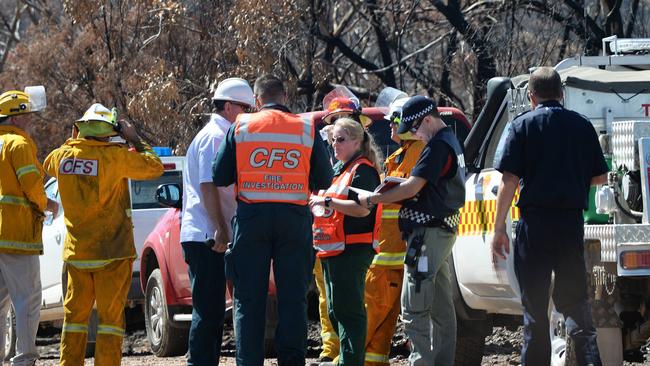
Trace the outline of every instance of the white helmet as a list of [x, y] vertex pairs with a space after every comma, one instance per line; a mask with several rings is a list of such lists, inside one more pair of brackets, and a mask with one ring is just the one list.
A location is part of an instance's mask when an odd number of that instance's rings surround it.
[[77, 120], [77, 122], [84, 122], [95, 121], [104, 122], [109, 124], [113, 126], [117, 125], [116, 117], [116, 113], [110, 110], [101, 104], [95, 103], [86, 111], [81, 119]]
[[388, 113], [383, 118], [392, 122], [395, 118], [401, 118], [402, 109], [404, 105], [408, 100], [410, 98], [406, 97], [402, 97], [402, 98], [395, 100], [390, 104]]
[[398, 89], [391, 87], [385, 87], [379, 94], [377, 98], [374, 106], [379, 108], [385, 113], [384, 119], [388, 120], [392, 122], [395, 117], [400, 117], [402, 107], [408, 99], [408, 95], [404, 92]]
[[253, 92], [248, 82], [241, 78], [229, 78], [222, 81], [218, 84], [213, 96], [212, 100], [230, 101], [245, 104], [251, 107], [255, 107], [255, 100]]

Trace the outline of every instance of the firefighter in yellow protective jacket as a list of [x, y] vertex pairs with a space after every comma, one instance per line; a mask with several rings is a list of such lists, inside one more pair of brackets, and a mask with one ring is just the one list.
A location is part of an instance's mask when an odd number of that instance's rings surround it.
[[[163, 165], [150, 146], [142, 141], [133, 127], [126, 121], [116, 121], [115, 114], [100, 104], [93, 104], [75, 124], [78, 134], [48, 155], [44, 164], [47, 173], [57, 178], [67, 229], [63, 257], [68, 273], [67, 291], [64, 306], [65, 311], [61, 346], [60, 365], [83, 365], [89, 316], [96, 300], [99, 323], [97, 329], [95, 356], [95, 365], [120, 365], [121, 349], [124, 332], [124, 308], [130, 286], [133, 260], [136, 256], [131, 218], [131, 208], [127, 179], [147, 180], [159, 177], [164, 171]], [[117, 130], [137, 151], [130, 151], [122, 144], [109, 142], [109, 137], [117, 135]]]
[[[367, 327], [365, 361], [364, 365], [368, 366], [381, 365], [388, 365], [392, 339], [400, 311], [400, 298], [404, 272], [404, 260], [406, 245], [398, 226], [398, 213], [400, 205], [396, 204], [387, 204], [383, 206], [380, 234], [380, 252], [375, 257], [366, 276], [365, 300], [368, 320]], [[391, 104], [389, 114], [385, 117], [391, 121], [391, 139], [402, 144], [400, 148], [387, 158], [385, 163], [386, 175], [403, 178], [407, 178], [415, 165], [425, 145], [422, 141], [409, 134], [401, 136], [396, 135], [402, 106], [409, 98], [403, 98], [395, 101]]]
[[[0, 319], [4, 319], [12, 303], [14, 304], [16, 324], [16, 354], [11, 360], [12, 365], [33, 365], [38, 356], [35, 340], [39, 322], [39, 314], [41, 303], [41, 288], [39, 264], [39, 255], [43, 253], [41, 233], [45, 209], [56, 213], [58, 207], [55, 201], [47, 200], [43, 185], [44, 174], [37, 157], [37, 148], [35, 143], [29, 136], [27, 131], [31, 124], [31, 113], [41, 110], [35, 105], [34, 97], [28, 93], [14, 90], [0, 94]], [[0, 323], [0, 360], [4, 359], [6, 326], [4, 320]], [[42, 96], [44, 101], [44, 88]]]

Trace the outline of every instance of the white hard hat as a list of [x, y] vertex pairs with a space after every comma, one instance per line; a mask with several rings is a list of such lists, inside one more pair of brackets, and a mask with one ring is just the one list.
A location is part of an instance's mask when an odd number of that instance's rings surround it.
[[101, 104], [99, 103], [95, 103], [86, 111], [81, 119], [77, 120], [77, 122], [83, 122], [94, 121], [105, 122], [110, 124], [114, 126], [117, 125], [116, 117], [113, 112]]
[[402, 109], [404, 105], [409, 98], [407, 97], [402, 97], [402, 98], [394, 100], [391, 104], [390, 102], [388, 113], [384, 116], [384, 119], [391, 121], [396, 117], [401, 117], [401, 115]]
[[31, 112], [38, 112], [44, 110], [47, 105], [46, 95], [44, 86], [29, 86], [24, 88], [25, 93], [29, 95], [31, 104]]
[[255, 107], [255, 100], [253, 92], [248, 82], [241, 78], [229, 78], [222, 81], [218, 84], [213, 96], [212, 100], [230, 101], [245, 104], [251, 107]]

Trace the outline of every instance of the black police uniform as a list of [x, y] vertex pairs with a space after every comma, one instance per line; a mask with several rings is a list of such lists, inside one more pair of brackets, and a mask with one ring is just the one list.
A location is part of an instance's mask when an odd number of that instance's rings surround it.
[[582, 213], [586, 208], [591, 179], [608, 171], [594, 128], [587, 119], [575, 112], [565, 109], [558, 101], [543, 102], [534, 110], [519, 116], [512, 122], [509, 134], [504, 144], [502, 158], [494, 165], [498, 171], [511, 173], [520, 178], [520, 195], [517, 205], [520, 209], [521, 217], [516, 228], [514, 257], [516, 274], [521, 290], [521, 298], [524, 309], [524, 343], [521, 360], [523, 365], [549, 365], [551, 350], [549, 335], [548, 312], [549, 290], [552, 270], [555, 274], [553, 297], [555, 307], [565, 316], [567, 331], [575, 342], [579, 364], [601, 365], [596, 342], [596, 332], [592, 322], [586, 287], [587, 276], [584, 263], [583, 246], [584, 223]]
[[[402, 206], [399, 212], [399, 226], [401, 232], [408, 234], [418, 227], [442, 227], [456, 233], [459, 221], [459, 210], [465, 203], [465, 173], [463, 152], [457, 138], [450, 127], [445, 127], [438, 131], [426, 145], [410, 175], [426, 179], [427, 183], [416, 196], [403, 202]], [[448, 171], [441, 175], [449, 162]]]

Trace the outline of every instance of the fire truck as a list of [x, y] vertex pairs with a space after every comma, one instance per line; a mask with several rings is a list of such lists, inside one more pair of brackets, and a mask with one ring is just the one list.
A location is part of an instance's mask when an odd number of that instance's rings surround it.
[[[648, 177], [650, 173], [650, 39], [623, 39], [608, 37], [603, 40], [603, 54], [599, 56], [581, 56], [563, 60], [555, 66], [563, 81], [564, 106], [587, 117], [595, 127], [606, 160], [611, 167], [606, 185], [591, 188], [588, 210], [584, 211], [585, 257], [592, 316], [598, 332], [598, 342], [604, 365], [622, 365], [624, 359], [642, 358], [650, 337], [650, 208], [650, 187]], [[512, 119], [531, 108], [527, 96], [528, 74], [514, 77], [499, 77], [489, 80], [486, 104], [465, 141], [465, 157], [468, 170], [466, 185], [466, 204], [462, 209], [458, 236], [450, 261], [455, 288], [455, 305], [459, 324], [458, 336], [457, 365], [479, 365], [486, 337], [494, 326], [516, 327], [521, 324], [522, 309], [512, 255], [493, 264], [490, 246], [494, 233], [497, 191], [502, 175], [494, 169], [494, 161], [499, 159]], [[562, 315], [557, 312], [551, 299], [548, 308], [553, 365], [568, 365], [574, 363], [572, 342], [568, 338]], [[520, 213], [514, 203], [506, 221], [511, 244]], [[563, 171], [556, 171], [557, 177], [561, 178]]]

